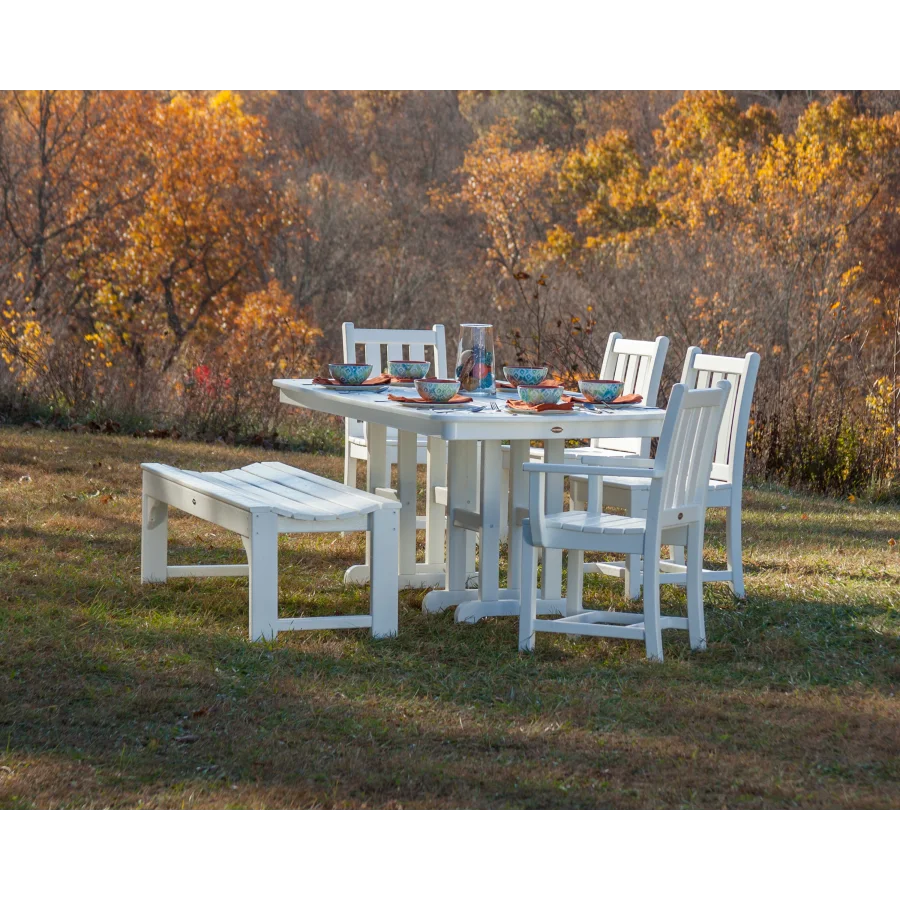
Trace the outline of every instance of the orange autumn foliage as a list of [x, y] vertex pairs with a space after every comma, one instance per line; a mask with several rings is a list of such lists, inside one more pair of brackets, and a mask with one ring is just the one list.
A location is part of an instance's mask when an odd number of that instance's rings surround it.
[[560, 373], [596, 372], [609, 330], [643, 338], [665, 333], [672, 339], [666, 384], [677, 377], [682, 353], [691, 344], [731, 355], [757, 349], [763, 356], [752, 458], [764, 473], [833, 488], [900, 472], [900, 434], [888, 424], [900, 416], [900, 92], [736, 92], [478, 91], [116, 92], [0, 92], [0, 404], [34, 401], [82, 415], [113, 407], [176, 417], [195, 402], [200, 416], [238, 430], [238, 419], [272, 421], [271, 375], [340, 355], [340, 322], [349, 319], [376, 327], [455, 325], [472, 318], [494, 321], [500, 360], [539, 358]]

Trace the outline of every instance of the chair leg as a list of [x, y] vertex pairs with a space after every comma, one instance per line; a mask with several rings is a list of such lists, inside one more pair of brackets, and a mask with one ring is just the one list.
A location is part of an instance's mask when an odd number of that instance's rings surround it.
[[397, 509], [381, 509], [369, 515], [369, 526], [372, 547], [370, 579], [370, 613], [372, 617], [371, 634], [373, 638], [385, 638], [398, 634], [398, 540], [399, 518]]
[[534, 623], [537, 611], [537, 587], [536, 552], [531, 542], [530, 530], [526, 521], [523, 537], [521, 553], [520, 592], [519, 645], [519, 651], [533, 651], [535, 646], [535, 638]]
[[[642, 581], [643, 585], [643, 604], [646, 654], [648, 659], [663, 661], [663, 650], [660, 618], [659, 577], [659, 565], [644, 565]], [[658, 543], [649, 555], [650, 559], [659, 559], [659, 548]]]
[[273, 639], [278, 635], [278, 517], [272, 513], [253, 513], [252, 518], [250, 541], [245, 540], [249, 566], [250, 640]]
[[707, 646], [703, 600], [702, 563], [702, 553], [704, 528], [702, 523], [688, 526], [688, 539], [686, 573], [686, 583], [688, 622], [690, 645], [693, 650], [705, 650]]
[[[633, 600], [639, 597], [643, 580], [641, 571], [642, 567], [642, 556], [635, 554], [630, 554], [625, 556], [624, 573], [624, 593], [626, 598]], [[635, 512], [637, 498], [634, 491], [630, 491], [628, 497], [628, 504], [625, 510], [627, 516], [646, 515], [646, 510], [639, 512]]]
[[627, 599], [637, 599], [640, 595], [642, 579], [641, 571], [642, 565], [642, 556], [629, 554], [625, 557], [624, 592]]
[[675, 563], [681, 565], [685, 565], [685, 548], [680, 546], [672, 545], [669, 549], [670, 560]]
[[732, 590], [736, 597], [741, 598], [745, 597], [742, 560], [742, 544], [741, 505], [727, 507], [726, 516], [726, 546], [727, 564], [732, 574]]
[[345, 444], [344, 477], [344, 485], [351, 487], [356, 488], [357, 484], [357, 459], [351, 455], [351, 450], [349, 444]]
[[141, 583], [163, 583], [167, 581], [167, 539], [168, 505], [144, 492], [142, 500], [141, 565]]
[[567, 582], [566, 605], [566, 616], [577, 615], [583, 611], [584, 550], [568, 550], [567, 555]]

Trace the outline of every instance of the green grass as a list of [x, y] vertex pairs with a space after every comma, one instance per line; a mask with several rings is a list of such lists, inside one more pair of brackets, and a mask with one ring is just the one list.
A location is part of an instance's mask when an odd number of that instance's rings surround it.
[[[399, 638], [373, 643], [365, 632], [289, 634], [268, 645], [247, 643], [246, 582], [232, 578], [139, 585], [140, 461], [156, 460], [194, 468], [224, 468], [275, 457], [338, 479], [341, 459], [231, 447], [3, 427], [0, 431], [0, 807], [895, 807], [900, 805], [900, 704], [900, 553], [888, 541], [900, 537], [898, 507], [853, 504], [763, 487], [747, 491], [745, 540], [748, 596], [736, 601], [724, 585], [708, 588], [706, 598], [710, 650], [692, 655], [683, 633], [666, 633], [664, 665], [646, 663], [641, 643], [541, 636], [534, 656], [518, 656], [514, 619], [455, 626], [451, 613], [429, 618], [420, 613], [421, 591], [402, 592]], [[282, 613], [363, 612], [366, 590], [342, 586], [341, 572], [363, 554], [359, 535], [285, 537], [281, 547]], [[174, 513], [170, 531], [173, 562], [240, 560], [240, 539]], [[586, 603], [628, 609], [619, 583], [593, 576], [586, 585]], [[722, 518], [711, 513], [707, 557], [714, 566], [724, 564]], [[664, 608], [683, 615], [683, 594], [665, 587]]]

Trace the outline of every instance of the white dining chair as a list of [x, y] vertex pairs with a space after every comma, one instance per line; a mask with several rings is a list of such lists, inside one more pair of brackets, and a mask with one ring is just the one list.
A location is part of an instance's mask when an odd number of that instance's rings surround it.
[[[637, 394], [643, 397], [639, 406], [656, 407], [660, 384], [670, 339], [660, 335], [654, 341], [625, 339], [619, 332], [609, 334], [599, 376], [602, 380], [616, 380], [624, 382], [623, 395]], [[565, 458], [576, 462], [583, 455], [591, 453], [610, 457], [649, 456], [651, 438], [593, 438], [589, 447], [571, 448], [564, 451]], [[505, 450], [502, 489], [508, 495], [509, 476], [508, 472], [509, 460], [508, 448]], [[544, 457], [544, 448], [532, 448], [530, 456], [533, 461], [542, 461]], [[509, 511], [504, 507], [504, 515], [501, 521], [501, 535], [506, 536]]]
[[[670, 340], [662, 335], [652, 341], [624, 339], [619, 333], [614, 332], [609, 335], [599, 378], [624, 382], [623, 395], [637, 394], [643, 397], [639, 406], [656, 407], [660, 384]], [[649, 456], [651, 438], [594, 438], [586, 450], [570, 449], [566, 455], [574, 459], [589, 453], [595, 453], [606, 456]]]
[[[373, 375], [387, 370], [387, 362], [400, 359], [425, 360], [431, 357], [432, 367], [430, 375], [440, 378], [447, 378], [446, 348], [444, 326], [437, 323], [429, 329], [371, 329], [357, 328], [351, 321], [342, 324], [344, 362], [357, 362], [357, 349], [362, 346], [364, 362], [373, 366]], [[427, 488], [429, 493], [428, 512], [425, 516], [417, 516], [417, 530], [427, 529], [429, 520], [431, 531], [428, 538], [428, 562], [444, 561], [446, 488], [436, 488], [436, 484], [446, 485], [446, 443], [440, 439], [417, 435], [416, 465], [427, 465], [431, 453], [431, 464], [443, 471], [434, 473]], [[344, 484], [355, 488], [357, 481], [357, 467], [360, 460], [369, 466], [369, 449], [365, 422], [347, 418], [345, 422], [345, 451]], [[387, 428], [386, 476], [383, 483], [390, 483], [390, 466], [398, 464], [398, 436], [395, 428]]]
[[[714, 388], [687, 390], [682, 383], [673, 387], [655, 458], [641, 472], [650, 484], [647, 510], [643, 518], [602, 512], [606, 477], [629, 477], [639, 459], [612, 459], [608, 463], [593, 455], [586, 466], [567, 462], [559, 464], [525, 463], [524, 468], [530, 477], [529, 516], [524, 524], [521, 578], [519, 650], [534, 650], [536, 631], [644, 640], [647, 658], [663, 661], [662, 628], [688, 629], [691, 649], [706, 648], [701, 564], [708, 486], [721, 420], [731, 387], [728, 381], [720, 381]], [[688, 547], [686, 573], [687, 617], [661, 616], [659, 596], [660, 567], [647, 565], [642, 572], [643, 614], [583, 609], [581, 565], [585, 551], [632, 554], [659, 561], [661, 544], [677, 543]], [[536, 548], [568, 550], [569, 576], [565, 615], [558, 619], [537, 619]], [[586, 476], [589, 496], [586, 510], [545, 514], [546, 475]]]
[[[703, 582], [730, 582], [733, 593], [740, 598], [745, 595], [742, 560], [742, 499], [745, 453], [751, 408], [760, 359], [757, 353], [749, 352], [743, 358], [704, 354], [698, 347], [689, 347], [680, 381], [689, 389], [706, 388], [724, 378], [732, 387], [718, 435], [708, 489], [707, 506], [726, 509], [726, 570], [702, 570]], [[637, 516], [643, 515], [648, 503], [650, 483], [646, 478], [631, 476], [607, 479], [604, 485], [604, 504], [623, 510], [626, 515]], [[584, 572], [595, 572], [624, 578], [627, 597], [636, 598], [640, 580], [636, 574], [641, 558], [629, 557], [622, 563], [595, 562], [585, 564]], [[680, 546], [676, 546], [670, 560], [661, 561], [663, 583], [685, 583], [686, 571]], [[570, 479], [570, 493], [573, 508], [583, 508], [587, 500], [587, 486], [584, 479]]]
[[[404, 359], [427, 360], [426, 348], [430, 348], [433, 368], [430, 374], [439, 378], [447, 378], [446, 349], [443, 325], [435, 325], [430, 329], [422, 330], [368, 329], [357, 328], [353, 323], [345, 322], [342, 327], [343, 337], [344, 362], [357, 362], [357, 347], [364, 347], [364, 362], [373, 366], [373, 375], [386, 370], [387, 361]], [[365, 424], [358, 420], [348, 418], [345, 422], [345, 460], [344, 483], [356, 487], [357, 465], [361, 460], [368, 464], [369, 455]], [[396, 429], [388, 429], [387, 447], [388, 465], [396, 465], [398, 440]], [[426, 460], [427, 437], [419, 436], [417, 443], [417, 463], [424, 464]]]

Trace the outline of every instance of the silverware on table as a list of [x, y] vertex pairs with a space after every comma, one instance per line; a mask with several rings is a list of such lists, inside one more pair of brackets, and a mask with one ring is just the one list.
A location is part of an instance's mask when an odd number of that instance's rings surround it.
[[430, 411], [440, 414], [451, 414], [461, 412], [465, 412], [478, 413], [483, 411], [487, 407], [483, 406], [473, 406], [460, 404], [451, 409], [433, 409]]
[[341, 394], [375, 393], [379, 394], [383, 393], [388, 390], [388, 386], [384, 386], [376, 390], [365, 392], [349, 390], [342, 390], [338, 388], [331, 389], [336, 393]]

